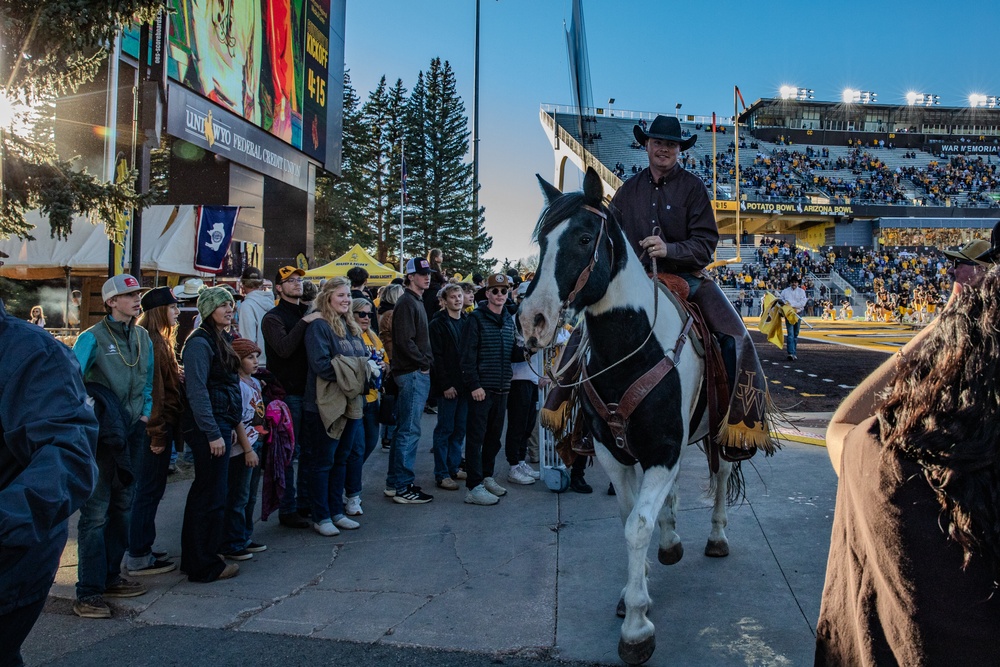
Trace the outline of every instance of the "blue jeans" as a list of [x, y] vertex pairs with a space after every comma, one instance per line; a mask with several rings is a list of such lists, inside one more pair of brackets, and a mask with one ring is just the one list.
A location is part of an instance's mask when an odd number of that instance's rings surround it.
[[348, 497], [356, 497], [361, 495], [362, 489], [363, 466], [378, 442], [379, 430], [378, 418], [379, 406], [379, 400], [365, 404], [362, 419], [358, 421], [355, 427], [346, 464], [345, 493]]
[[786, 320], [786, 328], [787, 332], [786, 339], [787, 347], [789, 355], [796, 355], [797, 345], [797, 339], [799, 334], [801, 323], [801, 319], [794, 324], [793, 324]]
[[[253, 525], [252, 517], [253, 508], [250, 504], [252, 479], [256, 471], [259, 480], [259, 467], [250, 468], [246, 466], [246, 457], [241, 454], [229, 459], [226, 503], [225, 507], [223, 540], [219, 551], [224, 554], [234, 553], [246, 548]], [[252, 447], [259, 457], [261, 443], [259, 437]], [[253, 494], [255, 502], [257, 494]]]
[[327, 519], [336, 519], [344, 516], [343, 498], [347, 460], [352, 448], [354, 437], [354, 432], [359, 420], [348, 420], [339, 440], [329, 437], [318, 412], [304, 411], [304, 428], [308, 431], [314, 445], [311, 475], [312, 521], [318, 523]]
[[[100, 453], [97, 459], [98, 477], [93, 494], [81, 508], [78, 526], [78, 581], [76, 585], [76, 594], [79, 599], [103, 594], [107, 587], [121, 578], [121, 565], [128, 543], [130, 515], [135, 483], [123, 484], [119, 478], [116, 465], [110, 455]], [[139, 459], [145, 439], [145, 422], [137, 421], [130, 429], [127, 448], [132, 471], [139, 471]]]
[[397, 399], [397, 430], [390, 447], [388, 472], [385, 486], [395, 488], [398, 493], [404, 492], [415, 480], [414, 467], [418, 443], [421, 435], [421, 420], [425, 403], [430, 391], [430, 375], [417, 371], [396, 376], [399, 392]]
[[449, 399], [442, 396], [438, 400], [438, 419], [433, 435], [433, 443], [435, 466], [434, 479], [439, 482], [446, 478], [454, 478], [457, 473], [462, 457], [462, 450], [465, 439], [469, 397], [465, 394], [460, 393], [455, 399]]
[[125, 559], [126, 569], [136, 570], [152, 565], [155, 560], [152, 554], [152, 549], [156, 536], [155, 519], [159, 504], [165, 492], [168, 469], [174, 449], [173, 442], [160, 454], [153, 453], [150, 448], [150, 438], [146, 435], [139, 455], [140, 463], [136, 475], [135, 491], [129, 526], [128, 552]]
[[[181, 539], [182, 543], [181, 570], [187, 574], [191, 582], [211, 582], [216, 580], [226, 565], [218, 556], [222, 543], [229, 463], [228, 451], [222, 456], [212, 456], [206, 436], [198, 428], [185, 431], [184, 437], [194, 457], [195, 476], [189, 490], [184, 510]], [[232, 426], [220, 429], [227, 446], [231, 442]]]
[[295, 451], [298, 455], [298, 470], [299, 484], [297, 489], [295, 482], [296, 478], [294, 464], [290, 463], [285, 469], [286, 486], [279, 510], [279, 514], [289, 514], [294, 513], [299, 509], [306, 509], [310, 507], [309, 470], [312, 459], [312, 447], [308, 430], [303, 428], [303, 396], [289, 395], [285, 399], [292, 419], [295, 439]]
[[363, 428], [364, 453], [363, 460], [366, 462], [372, 453], [378, 445], [379, 438], [381, 430], [381, 426], [378, 421], [380, 409], [380, 399], [366, 404], [362, 421], [364, 429]]

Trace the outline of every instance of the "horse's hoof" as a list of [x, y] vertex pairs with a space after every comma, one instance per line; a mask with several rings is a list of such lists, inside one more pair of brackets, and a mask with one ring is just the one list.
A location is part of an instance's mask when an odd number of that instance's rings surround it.
[[616, 609], [616, 616], [620, 618], [624, 619], [626, 615], [626, 606], [623, 598], [620, 598], [617, 604]]
[[683, 546], [681, 542], [679, 542], [667, 549], [660, 548], [658, 551], [658, 559], [661, 564], [668, 565], [675, 564], [681, 560], [683, 556]]
[[729, 555], [729, 546], [727, 541], [721, 540], [708, 540], [705, 550], [705, 555], [711, 557], [725, 557]]
[[655, 650], [655, 634], [639, 642], [632, 644], [625, 643], [623, 639], [620, 639], [618, 650], [620, 659], [627, 664], [632, 665], [640, 665], [649, 660]]

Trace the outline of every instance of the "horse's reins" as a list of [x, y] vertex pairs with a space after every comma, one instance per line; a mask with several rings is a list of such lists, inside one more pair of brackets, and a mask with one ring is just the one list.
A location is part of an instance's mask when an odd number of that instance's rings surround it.
[[[656, 284], [657, 269], [656, 264], [656, 258], [650, 257], [654, 276], [651, 282], [653, 288], [654, 304], [654, 317], [649, 333], [642, 343], [634, 350], [616, 362], [588, 377], [584, 373], [579, 381], [563, 384], [552, 368], [545, 371], [549, 377], [558, 387], [571, 388], [579, 386], [593, 379], [614, 368], [639, 352], [652, 337], [658, 318], [658, 310], [659, 290]], [[589, 263], [578, 277], [573, 289], [562, 303], [560, 307], [560, 312], [557, 322], [557, 327], [563, 323], [564, 316], [570, 305], [587, 283], [599, 256], [600, 242], [606, 232], [607, 220], [607, 215], [604, 211], [588, 205], [580, 207], [597, 215], [602, 221], [593, 255]], [[558, 365], [562, 368], [570, 368], [575, 361], [586, 353], [587, 346], [581, 344], [572, 358]], [[608, 239], [614, 252], [614, 241], [608, 233]], [[659, 235], [659, 227], [654, 227], [653, 235]]]

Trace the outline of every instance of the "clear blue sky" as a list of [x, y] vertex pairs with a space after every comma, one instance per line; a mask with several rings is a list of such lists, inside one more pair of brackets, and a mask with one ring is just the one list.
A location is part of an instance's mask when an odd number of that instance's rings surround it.
[[[781, 84], [813, 88], [817, 100], [837, 100], [845, 87], [878, 92], [880, 103], [903, 103], [908, 90], [940, 95], [943, 106], [966, 106], [969, 92], [1000, 96], [1000, 53], [995, 45], [995, 32], [1000, 24], [1000, 3], [995, 0], [936, 2], [925, 0], [844, 0], [834, 4], [784, 0], [768, 2], [671, 2], [667, 0], [583, 0], [594, 102], [601, 107], [613, 96], [616, 109], [672, 113], [679, 102], [684, 113], [732, 115], [732, 85], [739, 85], [747, 103], [762, 97], [775, 97]], [[569, 23], [571, 0], [482, 0], [480, 47], [480, 201], [486, 208], [487, 231], [495, 238], [491, 257], [517, 259], [538, 252], [529, 239], [542, 204], [534, 174], [553, 180], [553, 155], [538, 119], [540, 103], [572, 103], [563, 22]], [[451, 63], [472, 124], [475, 0], [347, 0], [346, 63], [362, 101], [384, 73], [391, 83], [400, 77], [408, 90], [435, 55]], [[579, 188], [578, 178], [570, 177], [566, 187]]]

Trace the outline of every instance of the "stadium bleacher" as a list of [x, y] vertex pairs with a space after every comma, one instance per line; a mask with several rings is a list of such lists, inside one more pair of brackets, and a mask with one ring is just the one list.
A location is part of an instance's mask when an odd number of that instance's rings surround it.
[[[777, 143], [761, 140], [744, 131], [740, 147], [741, 191], [747, 198], [769, 201], [803, 201], [808, 197], [820, 197], [835, 203], [850, 201], [883, 205], [981, 207], [1000, 208], [1000, 203], [988, 196], [995, 186], [1000, 194], [999, 168], [988, 158], [974, 158], [982, 163], [974, 186], [964, 181], [956, 188], [955, 177], [964, 174], [963, 168], [949, 168], [949, 161], [924, 150], [865, 146]], [[636, 145], [632, 131], [635, 119], [601, 116], [590, 117], [584, 129], [588, 136], [582, 138], [576, 114], [554, 113], [555, 120], [623, 181], [646, 166], [645, 153]], [[712, 184], [712, 147], [710, 127], [692, 122], [681, 122], [682, 132], [699, 135], [698, 143], [680, 157], [685, 167], [701, 176], [710, 189]], [[716, 135], [716, 168], [719, 184], [718, 199], [734, 198], [734, 133], [731, 125]], [[791, 166], [762, 179], [768, 169], [762, 162], [791, 161], [806, 155], [808, 147], [814, 152], [813, 160], [823, 163], [823, 167]], [[872, 180], [892, 181], [892, 187], [871, 189]], [[878, 165], [876, 171], [862, 167], [870, 162]], [[984, 175], [989, 188], [981, 185]]]

